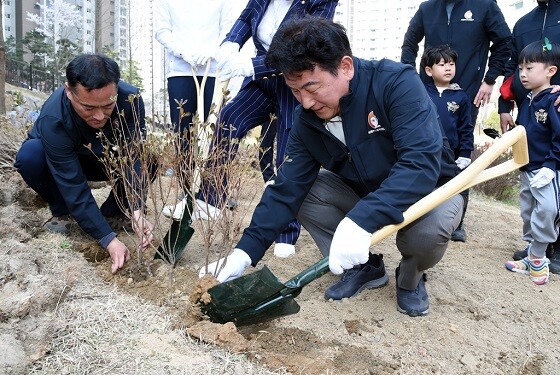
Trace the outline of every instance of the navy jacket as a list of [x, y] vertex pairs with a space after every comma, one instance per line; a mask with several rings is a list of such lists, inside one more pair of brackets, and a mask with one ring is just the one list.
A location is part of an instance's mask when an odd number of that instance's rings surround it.
[[[504, 80], [514, 74], [512, 86], [512, 90], [515, 96], [516, 104], [519, 108], [529, 91], [523, 87], [519, 78], [518, 70], [519, 56], [520, 52], [529, 44], [536, 41], [541, 41], [546, 37], [553, 42], [560, 43], [560, 0], [549, 0], [548, 3], [537, 2], [537, 6], [532, 10], [517, 21], [513, 29], [510, 58], [505, 67], [504, 76]], [[500, 96], [499, 103], [499, 113], [506, 113], [511, 111], [511, 102], [506, 101]], [[551, 81], [552, 84], [560, 84], [560, 74], [556, 74]]]
[[339, 100], [346, 145], [325, 129], [323, 120], [317, 117], [313, 111], [297, 106], [287, 148], [286, 161], [280, 168], [274, 185], [268, 186], [254, 212], [250, 226], [246, 229], [237, 247], [248, 253], [254, 265], [260, 260], [277, 235], [297, 213], [322, 167], [337, 174], [362, 198], [347, 216], [367, 231], [372, 233], [386, 225], [403, 222], [403, 212], [413, 204], [456, 175], [458, 170], [449, 147], [444, 147], [444, 139], [435, 108], [417, 74], [412, 67], [388, 60], [368, 61], [354, 58], [355, 74], [350, 83], [350, 93]]
[[529, 163], [519, 169], [523, 171], [533, 171], [545, 166], [553, 171], [560, 170], [560, 115], [554, 105], [554, 101], [560, 96], [560, 93], [550, 94], [551, 88], [541, 91], [535, 98], [528, 97], [523, 101], [519, 110], [519, 121], [526, 127], [529, 153]]
[[[83, 230], [98, 241], [113, 231], [102, 215], [92, 194], [78, 158], [79, 155], [91, 156], [92, 152], [97, 156], [103, 156], [103, 147], [98, 135], [99, 130], [94, 129], [87, 125], [76, 113], [64, 90], [63, 86], [54, 92], [43, 104], [40, 115], [28, 135], [28, 139], [41, 139], [45, 150], [47, 163], [57, 185], [72, 216]], [[115, 136], [113, 130], [120, 122], [126, 127], [130, 136], [139, 134], [137, 128], [144, 129], [144, 104], [139, 94], [135, 97], [132, 105], [128, 97], [139, 93], [137, 88], [121, 81], [118, 85], [118, 93], [117, 104], [107, 124], [101, 130], [109, 140], [114, 140]]]
[[454, 152], [455, 158], [462, 157], [471, 158], [471, 154], [474, 148], [474, 126], [471, 120], [471, 103], [466, 93], [456, 84], [452, 84], [440, 94], [435, 85], [432, 83], [426, 85], [427, 91], [435, 105], [445, 134], [449, 142], [450, 147]]
[[[457, 74], [452, 82], [457, 83], [465, 90], [472, 102], [483, 80], [492, 85], [498, 76], [503, 75], [504, 66], [509, 57], [510, 51], [511, 32], [495, 0], [456, 0], [450, 18], [448, 19], [445, 0], [431, 0], [421, 3], [418, 10], [411, 20], [404, 38], [402, 49], [401, 62], [414, 66], [419, 48], [419, 43], [425, 38], [424, 48], [434, 47], [447, 44], [458, 53], [458, 59], [456, 63]], [[428, 78], [422, 70], [420, 74], [424, 83], [429, 83]], [[488, 61], [488, 51], [492, 52]], [[487, 60], [488, 70], [485, 75]]]

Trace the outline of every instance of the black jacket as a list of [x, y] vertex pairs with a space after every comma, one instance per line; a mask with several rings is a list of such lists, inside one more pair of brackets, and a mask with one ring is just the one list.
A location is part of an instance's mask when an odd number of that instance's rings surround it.
[[388, 60], [368, 61], [354, 58], [355, 75], [350, 82], [350, 93], [339, 100], [346, 145], [325, 129], [323, 120], [317, 117], [313, 111], [297, 106], [287, 147], [286, 160], [280, 168], [274, 185], [268, 186], [254, 212], [250, 226], [246, 229], [237, 247], [248, 253], [255, 265], [277, 236], [295, 216], [322, 167], [337, 174], [362, 198], [347, 216], [368, 232], [372, 233], [386, 225], [403, 222], [403, 212], [413, 204], [456, 175], [459, 171], [454, 161], [452, 152], [443, 136], [443, 132], [434, 106], [417, 74], [412, 67]]
[[445, 134], [454, 153], [455, 158], [462, 157], [471, 158], [471, 154], [474, 149], [474, 125], [471, 119], [471, 102], [464, 91], [456, 84], [452, 84], [440, 94], [435, 85], [432, 83], [425, 86], [427, 91], [435, 105]]
[[[99, 130], [93, 129], [77, 115], [66, 95], [65, 91], [62, 86], [54, 92], [45, 102], [42, 107], [41, 112], [33, 127], [28, 134], [28, 139], [41, 139], [44, 147], [48, 166], [72, 216], [83, 230], [98, 241], [113, 231], [102, 215], [92, 194], [77, 155], [90, 155], [94, 154], [99, 157], [103, 155], [103, 146], [98, 135]], [[144, 105], [137, 88], [121, 81], [118, 85], [117, 104], [107, 124], [101, 130], [109, 140], [114, 140], [115, 136], [114, 129], [115, 124], [123, 124], [128, 131], [129, 136], [138, 133], [138, 129], [144, 130]], [[136, 95], [133, 102], [134, 108], [129, 99], [129, 95]]]
[[[515, 101], [518, 108], [527, 95], [529, 91], [523, 87], [520, 81], [517, 67], [520, 52], [529, 44], [536, 41], [541, 41], [546, 37], [553, 42], [560, 43], [560, 0], [549, 0], [548, 3], [537, 2], [537, 6], [532, 10], [518, 20], [514, 26], [511, 47], [511, 55], [505, 67], [504, 76], [504, 81], [514, 73], [512, 88], [515, 97]], [[500, 96], [499, 103], [499, 113], [506, 113], [511, 111], [511, 102], [506, 101]], [[560, 84], [560, 74], [556, 74], [551, 81], [552, 84]]]
[[[424, 48], [435, 47], [447, 44], [458, 53], [458, 58], [456, 68], [457, 74], [452, 82], [457, 83], [465, 90], [472, 102], [483, 80], [492, 85], [498, 76], [503, 75], [503, 70], [510, 53], [511, 32], [495, 0], [456, 0], [450, 18], [448, 19], [445, 0], [431, 0], [421, 3], [418, 10], [411, 20], [403, 42], [401, 58], [401, 62], [414, 66], [419, 48], [419, 43], [425, 38]], [[429, 83], [425, 72], [421, 71], [420, 75], [425, 83]], [[487, 60], [488, 70], [485, 75]]]

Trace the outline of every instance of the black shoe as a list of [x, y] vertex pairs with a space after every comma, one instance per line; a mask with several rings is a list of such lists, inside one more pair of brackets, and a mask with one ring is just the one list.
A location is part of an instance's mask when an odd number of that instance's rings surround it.
[[528, 253], [528, 249], [529, 247], [528, 245], [525, 249], [517, 251], [514, 252], [513, 257], [512, 255], [513, 260], [518, 261], [523, 259], [527, 257]]
[[555, 274], [560, 274], [560, 254], [557, 250], [553, 255], [553, 256], [549, 258], [549, 272]]
[[410, 290], [403, 289], [398, 286], [398, 279], [399, 269], [397, 266], [396, 272], [397, 306], [397, 310], [412, 317], [424, 316], [428, 314], [429, 310], [429, 298], [425, 287], [426, 275], [424, 274], [420, 280], [416, 289]]
[[364, 289], [375, 289], [387, 285], [389, 278], [385, 270], [382, 254], [370, 254], [368, 262], [364, 264], [345, 271], [340, 280], [328, 287], [325, 293], [325, 299], [339, 300], [352, 297], [356, 295]]
[[451, 236], [451, 240], [457, 242], [466, 242], [467, 237], [466, 234], [465, 230], [461, 227], [459, 227], [453, 232]]
[[236, 200], [232, 198], [228, 198], [227, 202], [226, 203], [226, 208], [230, 210], [234, 210], [237, 206], [237, 202]]

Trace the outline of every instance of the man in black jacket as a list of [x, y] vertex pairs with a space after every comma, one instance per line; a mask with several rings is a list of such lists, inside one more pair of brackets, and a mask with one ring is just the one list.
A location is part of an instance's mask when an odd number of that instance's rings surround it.
[[[279, 232], [295, 216], [309, 232], [324, 256], [329, 256], [329, 267], [334, 274], [343, 274], [342, 279], [328, 288], [324, 297], [335, 300], [352, 297], [364, 289], [385, 286], [388, 280], [381, 255], [371, 254], [369, 250], [373, 233], [386, 225], [403, 222], [403, 213], [413, 204], [456, 175], [459, 171], [452, 152], [443, 136], [435, 108], [413, 67], [388, 60], [368, 61], [353, 57], [349, 42], [343, 27], [329, 20], [312, 18], [287, 22], [274, 36], [265, 62], [283, 73], [286, 83], [301, 104], [296, 109], [288, 143], [286, 161], [279, 169], [275, 184], [267, 187], [253, 215], [251, 223], [217, 277], [220, 282], [239, 277], [250, 264], [256, 265]], [[444, 255], [451, 234], [459, 223], [464, 201], [458, 194], [397, 233], [397, 246], [402, 256], [396, 275], [398, 311], [413, 316], [427, 315], [429, 308], [428, 296], [424, 282], [424, 271], [438, 263]], [[208, 272], [215, 274], [223, 259], [201, 269], [200, 276]]]
[[[424, 38], [424, 48], [437, 47], [443, 45], [448, 45], [457, 52], [456, 74], [451, 83], [458, 83], [461, 88], [466, 91], [473, 104], [471, 115], [471, 120], [476, 123], [479, 107], [489, 102], [492, 91], [497, 77], [503, 74], [504, 67], [509, 57], [511, 33], [502, 13], [495, 0], [429, 0], [422, 3], [410, 22], [402, 47], [401, 62], [415, 66], [415, 61], [418, 54], [419, 44]], [[466, 242], [466, 235], [463, 226], [464, 213], [459, 227], [453, 235], [451, 240]], [[424, 71], [420, 71], [420, 75], [425, 83], [430, 83]]]
[[[45, 225], [47, 230], [65, 234], [69, 232], [71, 218], [75, 220], [82, 229], [98, 241], [100, 245], [108, 251], [112, 260], [112, 273], [116, 272], [130, 257], [129, 249], [118, 239], [107, 220], [123, 214], [117, 200], [133, 206], [132, 227], [139, 237], [143, 247], [147, 247], [153, 238], [152, 231], [153, 225], [146, 220], [138, 202], [127, 202], [123, 191], [122, 180], [99, 208], [92, 194], [87, 181], [106, 181], [110, 179], [104, 166], [99, 159], [103, 154], [103, 146], [99, 133], [111, 141], [120, 136], [127, 136], [129, 141], [144, 136], [144, 105], [137, 88], [120, 81], [120, 71], [116, 62], [102, 55], [88, 54], [76, 57], [68, 65], [66, 71], [67, 82], [46, 100], [39, 116], [17, 154], [15, 166], [27, 184], [47, 202], [53, 216]], [[114, 190], [122, 192], [116, 197]], [[137, 161], [134, 169], [140, 169]]]

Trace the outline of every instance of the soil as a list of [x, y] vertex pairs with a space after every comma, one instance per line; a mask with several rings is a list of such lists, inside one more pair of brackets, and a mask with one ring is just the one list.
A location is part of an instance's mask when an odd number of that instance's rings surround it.
[[[411, 318], [396, 311], [394, 271], [400, 257], [392, 236], [372, 249], [383, 254], [390, 281], [384, 288], [364, 291], [355, 297], [337, 302], [324, 300], [324, 290], [338, 278], [329, 273], [306, 286], [296, 300], [301, 308], [298, 313], [260, 324], [236, 327], [233, 323], [215, 324], [201, 317], [196, 301], [208, 286], [200, 282], [197, 271], [204, 263], [202, 245], [196, 233], [172, 273], [162, 260], [153, 261], [153, 250], [143, 253], [144, 264], [139, 266], [135, 252], [123, 270], [114, 275], [110, 274], [110, 260], [94, 241], [75, 227], [67, 238], [68, 252], [89, 260], [72, 266], [93, 268], [97, 277], [109, 284], [116, 285], [119, 293], [139, 296], [146, 303], [165, 308], [178, 330], [185, 330], [202, 343], [211, 343], [231, 351], [245, 354], [249, 360], [265, 366], [271, 370], [297, 374], [556, 374], [560, 366], [560, 277], [552, 274], [548, 285], [535, 286], [527, 276], [508, 272], [503, 265], [513, 252], [524, 247], [521, 237], [521, 222], [518, 209], [472, 193], [465, 224], [468, 235], [467, 243], [451, 242], [443, 261], [427, 272], [430, 313], [427, 317]], [[48, 211], [16, 175], [0, 182], [0, 235], [2, 239], [0, 270], [0, 351], [8, 354], [0, 365], [10, 366], [11, 373], [25, 372], [26, 366], [49, 355], [50, 341], [59, 329], [44, 313], [64, 303], [65, 279], [44, 276], [43, 267], [29, 247], [37, 241], [49, 241], [49, 236], [40, 226], [49, 218]], [[287, 258], [276, 258], [270, 250], [257, 268], [266, 265], [281, 280], [285, 281], [317, 261], [321, 255], [307, 232], [303, 232], [298, 242], [296, 254]], [[216, 260], [216, 249], [211, 249], [210, 260]], [[256, 190], [262, 184], [254, 180]]]

